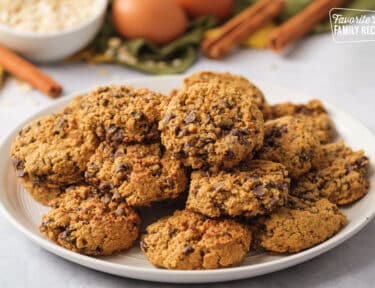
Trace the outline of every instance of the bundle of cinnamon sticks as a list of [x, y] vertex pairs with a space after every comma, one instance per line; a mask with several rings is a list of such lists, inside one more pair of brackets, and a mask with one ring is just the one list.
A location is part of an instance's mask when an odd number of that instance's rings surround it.
[[[281, 14], [285, 6], [284, 0], [260, 0], [231, 19], [222, 26], [219, 33], [213, 38], [202, 41], [201, 46], [201, 50], [207, 57], [217, 59], [224, 57], [229, 51], [236, 47], [253, 33], [270, 21]], [[274, 51], [280, 51], [292, 43], [296, 41], [311, 31], [316, 24], [328, 17], [329, 12], [332, 8], [339, 7], [345, 4], [349, 0], [315, 0], [299, 13], [285, 22], [272, 33], [269, 40], [269, 47]]]

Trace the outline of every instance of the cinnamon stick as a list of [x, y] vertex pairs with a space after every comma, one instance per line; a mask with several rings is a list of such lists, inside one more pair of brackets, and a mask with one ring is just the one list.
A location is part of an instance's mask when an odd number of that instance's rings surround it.
[[57, 97], [61, 94], [62, 90], [61, 85], [40, 70], [32, 64], [22, 58], [12, 51], [5, 47], [0, 45], [0, 64], [4, 69], [6, 71], [18, 78], [27, 82], [34, 87], [38, 89], [53, 98]]
[[201, 47], [204, 54], [211, 58], [221, 58], [231, 50], [242, 42], [250, 35], [278, 15], [284, 8], [285, 4], [283, 0], [261, 0], [243, 11], [223, 25], [220, 29], [220, 33], [215, 37], [211, 39], [207, 39], [202, 42]]
[[290, 44], [294, 42], [299, 39], [306, 34], [311, 31], [314, 26], [328, 16], [329, 12], [332, 8], [343, 6], [349, 0], [316, 0], [309, 4], [306, 8], [296, 15], [288, 20], [279, 27], [271, 34], [269, 46], [274, 51], [280, 51]]

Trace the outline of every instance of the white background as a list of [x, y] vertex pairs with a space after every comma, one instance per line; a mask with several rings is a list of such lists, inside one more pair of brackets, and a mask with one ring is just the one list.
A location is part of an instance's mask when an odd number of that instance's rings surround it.
[[[329, 34], [309, 38], [280, 56], [267, 51], [255, 51], [245, 50], [235, 53], [223, 61], [215, 61], [200, 59], [186, 74], [199, 70], [227, 71], [244, 75], [256, 83], [257, 79], [294, 89], [320, 99], [329, 101], [338, 107], [350, 113], [364, 123], [371, 130], [375, 132], [375, 42], [344, 44], [338, 44], [333, 42]], [[0, 287], [138, 287], [174, 287], [175, 285], [153, 283], [121, 278], [94, 271], [66, 261], [41, 249], [16, 230], [0, 215]], [[373, 221], [357, 235], [337, 248], [319, 257], [308, 262], [283, 271], [247, 280], [212, 285], [212, 287], [342, 287], [354, 288], [375, 287], [375, 222]], [[61, 64], [41, 67], [64, 86], [64, 95], [90, 89], [100, 84], [124, 82], [130, 78], [151, 77], [126, 68], [107, 65], [94, 66], [83, 64], [78, 65]], [[0, 92], [0, 140], [20, 121], [43, 106], [54, 101], [35, 91], [29, 91], [11, 79]]]

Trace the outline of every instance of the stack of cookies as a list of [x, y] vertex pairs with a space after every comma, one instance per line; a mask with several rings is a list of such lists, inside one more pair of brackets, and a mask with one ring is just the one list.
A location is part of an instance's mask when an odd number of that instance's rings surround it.
[[[227, 73], [198, 72], [185, 79], [182, 86], [167, 96], [145, 89], [136, 89], [126, 86], [106, 86], [77, 97], [61, 112], [38, 119], [23, 128], [14, 140], [10, 154], [17, 176], [35, 200], [52, 208], [43, 218], [39, 231], [63, 247], [82, 254], [97, 256], [114, 254], [132, 247], [140, 236], [139, 245], [149, 261], [155, 266], [170, 269], [211, 269], [239, 265], [249, 251], [261, 250], [277, 253], [294, 253], [314, 246], [330, 238], [346, 224], [347, 219], [338, 207], [352, 203], [365, 195], [370, 187], [367, 177], [368, 159], [362, 151], [354, 151], [342, 142], [333, 142], [336, 136], [333, 124], [320, 100], [313, 100], [305, 104], [282, 103], [270, 106], [261, 91], [245, 78]], [[174, 208], [178, 199], [185, 199], [183, 208], [148, 225], [141, 233], [139, 209], [159, 202]]]

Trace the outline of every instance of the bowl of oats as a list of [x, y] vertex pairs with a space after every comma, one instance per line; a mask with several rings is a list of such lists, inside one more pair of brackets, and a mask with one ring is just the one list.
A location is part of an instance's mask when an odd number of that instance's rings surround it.
[[40, 62], [52, 62], [62, 60], [83, 48], [94, 38], [103, 23], [108, 0], [32, 0], [28, 1], [16, 0], [0, 0], [0, 44], [6, 46], [16, 52], [33, 61]]

